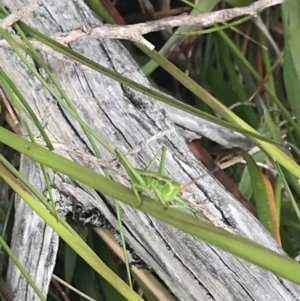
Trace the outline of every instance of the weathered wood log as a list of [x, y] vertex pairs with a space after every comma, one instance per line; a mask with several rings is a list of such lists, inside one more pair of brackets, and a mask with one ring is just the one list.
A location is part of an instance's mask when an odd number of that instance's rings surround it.
[[[209, 174], [195, 158], [187, 146], [185, 139], [177, 133], [167, 111], [156, 101], [92, 70], [60, 56], [42, 52], [43, 57], [64, 89], [83, 120], [112, 146], [129, 150], [136, 145], [160, 131], [173, 130], [171, 133], [141, 149], [138, 156], [129, 159], [137, 167], [145, 166], [163, 143], [173, 151], [182, 155], [185, 160], [168, 155], [167, 162], [167, 171], [169, 175], [183, 182], [205, 173], [203, 180], [191, 189], [196, 201], [206, 208], [215, 219], [223, 222], [240, 233], [276, 251], [283, 252], [271, 236], [251, 214]], [[142, 259], [151, 266], [179, 300], [281, 300], [300, 300], [299, 296], [300, 290], [298, 286], [273, 274], [217, 249], [134, 209], [123, 205], [122, 215], [127, 241]], [[12, 243], [12, 248], [46, 296], [57, 250], [58, 237], [19, 199], [16, 205], [16, 212]], [[87, 28], [99, 23], [82, 0], [60, 0], [54, 4], [50, 1], [42, 1], [43, 5], [23, 21], [49, 35], [83, 26]], [[145, 85], [149, 84], [124, 47], [117, 42], [88, 37], [69, 44], [71, 48], [97, 62]], [[0, 48], [0, 65], [15, 82], [30, 104], [36, 115], [41, 119], [52, 98], [50, 94], [27, 69], [13, 51], [7, 48]], [[46, 130], [51, 140], [69, 147], [79, 149], [86, 153], [94, 154], [81, 126], [57, 103], [51, 111]], [[59, 190], [67, 192], [91, 207], [95, 206], [100, 210], [114, 227], [118, 224], [109, 199], [93, 190], [64, 176], [48, 170], [52, 182]], [[37, 300], [36, 295], [12, 263], [10, 263], [7, 278], [16, 300]], [[20, 170], [41, 193], [46, 188], [38, 165], [27, 158], [22, 158]], [[12, 12], [21, 6], [19, 0], [2, 1]], [[65, 156], [84, 164], [81, 158], [62, 149], [57, 151]], [[104, 159], [108, 160], [112, 157], [99, 144]], [[100, 171], [100, 166], [92, 166], [95, 170]]]

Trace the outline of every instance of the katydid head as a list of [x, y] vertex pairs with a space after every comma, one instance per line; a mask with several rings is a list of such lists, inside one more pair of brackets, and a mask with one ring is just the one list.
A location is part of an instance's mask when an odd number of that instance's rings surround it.
[[169, 201], [173, 200], [175, 196], [177, 196], [180, 191], [181, 185], [181, 184], [174, 180], [173, 180], [166, 183], [162, 186], [162, 193], [165, 200]]
[[184, 191], [185, 190], [190, 186], [196, 182], [202, 177], [200, 176], [184, 184], [181, 184], [180, 187], [180, 192]]

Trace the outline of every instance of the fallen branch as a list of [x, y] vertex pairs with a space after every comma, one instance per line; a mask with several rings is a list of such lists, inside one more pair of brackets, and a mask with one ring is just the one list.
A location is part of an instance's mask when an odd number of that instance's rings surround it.
[[208, 27], [214, 24], [222, 22], [226, 22], [238, 17], [249, 15], [256, 17], [260, 11], [269, 7], [285, 2], [287, 0], [259, 0], [248, 6], [221, 10], [209, 13], [194, 15], [188, 15], [184, 14], [179, 16], [165, 18], [160, 20], [130, 25], [102, 25], [91, 28], [86, 34], [82, 33], [78, 35], [78, 29], [76, 29], [76, 36], [73, 31], [63, 34], [64, 39], [73, 41], [86, 35], [96, 38], [123, 39], [141, 43], [152, 50], [154, 46], [141, 36], [145, 34], [170, 28], [178, 27], [184, 25], [200, 25], [203, 27]]

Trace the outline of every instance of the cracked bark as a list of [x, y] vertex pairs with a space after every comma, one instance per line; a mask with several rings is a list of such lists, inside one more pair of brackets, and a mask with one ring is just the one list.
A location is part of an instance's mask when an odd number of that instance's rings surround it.
[[[148, 265], [152, 267], [179, 300], [299, 300], [299, 287], [264, 270], [232, 256], [127, 206], [122, 206], [122, 214], [127, 241]], [[174, 128], [174, 124], [160, 103], [87, 68], [52, 54], [43, 53], [44, 58], [79, 112], [82, 119], [111, 145], [123, 149], [129, 149], [160, 131]], [[195, 159], [188, 148], [184, 138], [175, 132], [151, 143], [130, 160], [137, 167], [143, 167], [159, 148], [162, 143], [182, 155], [189, 164], [168, 154], [167, 161], [167, 173], [183, 182], [187, 182], [190, 178], [205, 174], [202, 181], [190, 190], [196, 198], [216, 219], [220, 219], [240, 233], [274, 250], [282, 252], [274, 240], [249, 212], [211, 176], [205, 173], [205, 169]], [[58, 242], [57, 236], [33, 213], [19, 199], [16, 205], [16, 213], [12, 244], [13, 250], [46, 295], [56, 255]], [[81, 0], [63, 0], [58, 2], [42, 1], [44, 5], [23, 21], [49, 35], [61, 31], [68, 31], [77, 27], [88, 27], [99, 23]], [[72, 49], [108, 67], [145, 85], [149, 84], [131, 58], [129, 53], [117, 42], [93, 38], [88, 38], [69, 44]], [[24, 66], [13, 52], [3, 47], [0, 51], [1, 66], [15, 82], [24, 95], [37, 116], [41, 119], [52, 97]], [[57, 105], [52, 110], [46, 130], [52, 141], [61, 143], [94, 154], [81, 128], [64, 109]], [[96, 206], [114, 227], [117, 223], [115, 216], [111, 211], [110, 200], [90, 189], [63, 176], [49, 170], [51, 181], [59, 189], [69, 193], [91, 208]], [[37, 300], [36, 295], [15, 267], [10, 263], [7, 279], [14, 293], [15, 300]], [[20, 170], [38, 190], [45, 191], [45, 186], [42, 175], [37, 165], [27, 158], [22, 158]], [[20, 6], [20, 1], [2, 1], [12, 12]], [[109, 160], [110, 156], [104, 149], [102, 158]], [[81, 159], [73, 154], [72, 159], [82, 163]], [[70, 157], [65, 151], [60, 151], [63, 156]], [[92, 166], [96, 171], [100, 171], [99, 166]]]

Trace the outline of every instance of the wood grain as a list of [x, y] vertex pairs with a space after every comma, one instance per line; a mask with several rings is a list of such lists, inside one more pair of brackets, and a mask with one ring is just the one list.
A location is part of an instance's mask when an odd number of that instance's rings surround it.
[[[129, 150], [136, 145], [160, 131], [170, 129], [174, 132], [152, 143], [129, 160], [137, 167], [142, 167], [147, 163], [163, 143], [183, 157], [184, 161], [168, 154], [167, 159], [167, 174], [183, 182], [187, 182], [192, 178], [206, 174], [202, 181], [190, 190], [197, 202], [203, 206], [217, 219], [232, 227], [238, 232], [274, 250], [281, 251], [274, 240], [249, 212], [226, 191], [222, 185], [206, 172], [205, 168], [196, 160], [188, 147], [184, 138], [177, 133], [168, 113], [158, 102], [115, 81], [62, 57], [43, 52], [43, 56], [85, 122], [108, 142], [111, 146]], [[152, 267], [179, 300], [189, 301], [196, 300], [299, 300], [300, 288], [294, 284], [213, 247], [136, 210], [126, 206], [121, 206], [127, 241], [148, 265]], [[19, 199], [16, 204], [16, 213], [12, 244], [12, 248], [46, 295], [54, 264], [58, 243], [58, 237], [35, 216]], [[43, 5], [23, 21], [50, 35], [57, 32], [68, 31], [78, 27], [89, 27], [99, 24], [82, 0], [62, 0], [60, 1], [41, 1]], [[124, 47], [116, 41], [104, 40], [93, 37], [68, 44], [72, 49], [94, 60], [104, 66], [112, 69], [145, 85], [150, 85]], [[37, 116], [41, 119], [52, 98], [49, 94], [20, 61], [13, 51], [6, 48], [0, 48], [0, 64], [14, 81], [25, 96]], [[51, 140], [93, 154], [92, 148], [79, 124], [61, 106], [55, 105], [52, 110], [46, 130]], [[103, 213], [113, 226], [116, 226], [116, 219], [109, 199], [82, 185], [71, 181], [66, 177], [49, 170], [51, 181], [57, 188], [72, 194], [91, 207], [95, 206]], [[10, 263], [7, 280], [10, 284], [16, 300], [37, 300], [37, 298], [15, 267]], [[45, 184], [38, 166], [28, 158], [22, 158], [21, 171], [40, 192], [45, 191]], [[14, 12], [20, 5], [20, 1], [6, 0], [1, 2]], [[106, 161], [112, 157], [99, 145]], [[72, 154], [72, 159], [81, 162], [80, 158]], [[59, 151], [63, 155], [71, 157], [66, 151]], [[101, 170], [96, 166], [92, 166], [96, 170]], [[30, 2], [22, 0], [23, 4]]]

